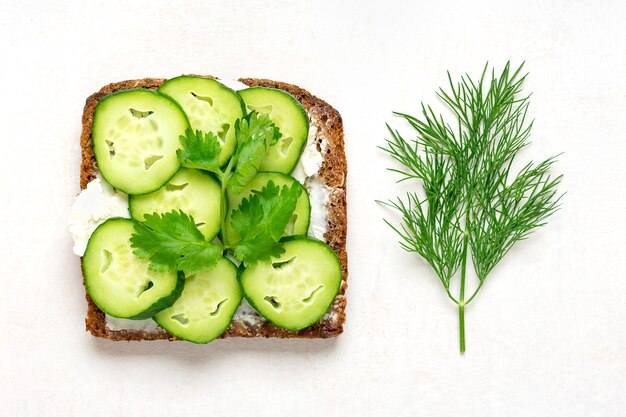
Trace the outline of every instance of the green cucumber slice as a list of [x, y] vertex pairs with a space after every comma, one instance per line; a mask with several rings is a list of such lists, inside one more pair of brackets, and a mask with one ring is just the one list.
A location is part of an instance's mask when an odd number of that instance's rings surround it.
[[186, 116], [177, 103], [165, 96], [150, 90], [137, 89], [119, 92], [104, 97], [95, 108], [92, 129], [93, 148], [99, 170], [108, 183], [117, 189], [128, 194], [144, 194], [157, 190], [177, 172], [180, 166], [176, 153], [180, 145], [179, 138], [189, 126]]
[[323, 242], [307, 238], [296, 238], [284, 242], [285, 253], [278, 258], [273, 258], [271, 263], [260, 263], [242, 270], [240, 274], [240, 280], [243, 287], [245, 297], [254, 308], [269, 321], [282, 328], [297, 331], [314, 324], [322, 318], [329, 308], [340, 288], [342, 276], [340, 263], [334, 252]]
[[272, 171], [287, 174], [291, 173], [297, 162], [307, 141], [309, 126], [308, 116], [302, 104], [289, 94], [283, 91], [264, 87], [254, 87], [238, 91], [245, 103], [246, 110], [269, 114], [270, 118], [279, 128], [282, 136], [276, 144], [270, 147], [260, 167], [260, 171]]
[[174, 303], [183, 290], [184, 280], [182, 273], [170, 272], [156, 272], [149, 269], [149, 262], [134, 255], [129, 241], [134, 229], [135, 220], [120, 218], [112, 218], [98, 226], [90, 238], [82, 262], [86, 290], [96, 305], [103, 311], [113, 317], [137, 319], [146, 319]]
[[196, 343], [208, 343], [221, 335], [228, 327], [243, 297], [241, 287], [237, 279], [237, 269], [233, 263], [225, 258], [221, 258], [212, 270], [186, 277], [185, 287], [181, 296], [173, 305], [154, 316], [154, 320], [162, 327], [172, 334], [182, 339]]
[[188, 117], [193, 130], [199, 130], [203, 132], [212, 132], [217, 135], [221, 145], [221, 149], [218, 159], [219, 165], [224, 165], [235, 152], [236, 147], [235, 124], [236, 120], [244, 116], [245, 111], [241, 97], [233, 90], [213, 79], [194, 76], [180, 76], [166, 81], [157, 91], [168, 95], [178, 102], [184, 110]]
[[228, 193], [227, 197], [228, 201], [228, 207], [223, 238], [230, 246], [240, 240], [240, 236], [231, 226], [231, 221], [232, 214], [239, 206], [244, 198], [248, 197], [254, 192], [260, 192], [271, 180], [279, 187], [287, 186], [291, 187], [295, 183], [301, 187], [302, 192], [297, 202], [292, 218], [286, 227], [283, 236], [302, 235], [307, 235], [310, 218], [310, 203], [308, 194], [305, 188], [292, 177], [281, 173], [271, 172], [261, 172], [255, 176], [240, 194], [234, 195]]
[[163, 187], [153, 193], [137, 196], [130, 196], [129, 201], [130, 215], [137, 220], [142, 221], [145, 214], [169, 212], [173, 210], [182, 210], [193, 217], [199, 229], [209, 241], [218, 234], [221, 224], [220, 218], [221, 194], [221, 188], [218, 182], [209, 174], [195, 169], [181, 168]]

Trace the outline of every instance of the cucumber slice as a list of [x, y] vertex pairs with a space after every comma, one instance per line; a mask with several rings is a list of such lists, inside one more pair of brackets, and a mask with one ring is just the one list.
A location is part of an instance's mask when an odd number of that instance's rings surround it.
[[271, 263], [260, 263], [242, 270], [240, 278], [246, 300], [262, 315], [277, 326], [290, 330], [298, 331], [313, 324], [322, 318], [329, 308], [340, 288], [342, 276], [340, 263], [334, 252], [323, 242], [307, 238], [296, 238], [284, 242], [285, 253], [278, 258], [274, 258]]
[[130, 215], [137, 220], [142, 221], [145, 214], [150, 214], [155, 212], [162, 213], [174, 210], [182, 210], [193, 217], [199, 229], [209, 241], [218, 234], [221, 224], [220, 218], [221, 188], [217, 181], [209, 174], [195, 169], [181, 168], [161, 189], [149, 194], [137, 196], [130, 196], [129, 201]]
[[143, 319], [149, 318], [161, 310], [173, 304], [183, 291], [184, 279], [182, 273], [170, 272], [156, 272], [149, 269], [149, 262], [134, 255], [129, 240], [134, 230], [135, 221], [130, 219], [112, 218], [100, 225], [94, 232], [89, 240], [82, 262], [86, 290], [97, 306], [103, 311], [111, 316], [122, 318]]
[[221, 335], [228, 327], [242, 299], [242, 290], [237, 278], [237, 269], [233, 263], [225, 258], [221, 258], [213, 269], [186, 278], [184, 291], [179, 299], [170, 307], [155, 315], [154, 320], [162, 327], [179, 338], [196, 343], [208, 343]]
[[179, 138], [189, 125], [186, 116], [177, 103], [165, 96], [150, 90], [138, 90], [121, 91], [104, 97], [96, 106], [92, 128], [93, 147], [99, 170], [108, 183], [117, 189], [128, 194], [144, 194], [157, 190], [177, 172], [180, 166], [176, 153], [180, 143]]
[[295, 183], [301, 187], [302, 192], [297, 202], [292, 218], [286, 227], [283, 236], [302, 235], [306, 235], [308, 230], [310, 215], [310, 203], [308, 194], [305, 188], [292, 177], [281, 173], [271, 172], [263, 172], [256, 175], [240, 194], [236, 195], [228, 194], [228, 209], [227, 214], [226, 229], [223, 235], [224, 240], [229, 244], [233, 244], [240, 240], [238, 233], [232, 228], [230, 220], [234, 211], [238, 208], [244, 198], [248, 197], [254, 192], [260, 192], [271, 180], [279, 187], [287, 186], [291, 187]]
[[236, 120], [243, 117], [245, 111], [241, 97], [234, 91], [213, 79], [191, 76], [180, 76], [167, 81], [157, 90], [171, 97], [181, 105], [189, 119], [192, 129], [204, 132], [212, 132], [217, 135], [221, 143], [221, 149], [218, 159], [219, 165], [224, 165], [235, 152], [236, 147], [235, 124]]
[[268, 114], [272, 120], [279, 128], [282, 136], [276, 144], [270, 147], [260, 167], [260, 171], [271, 171], [289, 174], [295, 166], [307, 141], [309, 127], [308, 116], [303, 106], [292, 96], [284, 91], [261, 87], [253, 87], [239, 91], [248, 111], [255, 111]]

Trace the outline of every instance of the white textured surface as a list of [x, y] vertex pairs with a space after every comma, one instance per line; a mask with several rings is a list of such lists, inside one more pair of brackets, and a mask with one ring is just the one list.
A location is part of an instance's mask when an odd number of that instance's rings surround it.
[[[433, 2], [379, 3], [364, 1], [191, 2], [57, 2], [0, 0], [0, 51], [2, 151], [0, 155], [0, 276], [3, 284], [0, 293], [0, 416], [224, 415], [373, 416], [622, 416], [626, 407], [626, 315], [625, 242], [626, 168], [624, 163], [626, 100], [626, 15], [622, 1]], [[86, 96], [109, 81], [148, 76], [174, 76], [183, 72], [272, 78], [302, 85], [340, 109], [345, 123], [349, 161], [350, 273], [348, 321], [344, 335], [333, 341], [225, 339], [204, 347], [181, 343], [113, 343], [94, 339], [84, 332], [85, 303], [78, 259], [73, 254], [66, 220], [71, 202], [78, 189], [80, 115]], [[457, 352], [457, 315], [430, 271], [413, 256], [398, 251], [394, 237], [380, 221], [384, 212], [373, 200], [393, 195], [393, 177], [383, 170], [388, 160], [374, 147], [382, 142], [391, 110], [415, 111], [419, 100], [433, 101], [435, 88], [445, 82], [445, 70], [479, 72], [487, 59], [499, 66], [507, 59], [527, 61], [535, 127], [532, 146], [524, 156], [536, 158], [564, 151], [559, 168], [564, 173], [565, 207], [544, 230], [516, 248], [498, 268], [467, 313], [468, 353], [462, 357]]]

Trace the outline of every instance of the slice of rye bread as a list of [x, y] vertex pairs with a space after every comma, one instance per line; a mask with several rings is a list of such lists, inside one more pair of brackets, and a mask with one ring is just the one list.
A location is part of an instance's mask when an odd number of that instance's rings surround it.
[[[305, 109], [312, 125], [317, 127], [316, 139], [318, 150], [322, 151], [321, 140], [325, 141], [326, 145], [323, 151], [323, 162], [318, 174], [330, 191], [330, 201], [326, 206], [328, 215], [327, 228], [324, 239], [337, 255], [340, 261], [342, 270], [342, 285], [328, 313], [318, 323], [297, 332], [282, 329], [270, 323], [259, 315], [252, 323], [248, 320], [234, 320], [221, 338], [238, 336], [243, 337], [314, 338], [328, 338], [342, 334], [345, 317], [347, 278], [348, 273], [347, 266], [346, 238], [347, 228], [346, 183], [347, 165], [344, 148], [343, 125], [340, 114], [325, 101], [314, 96], [307, 91], [295, 85], [265, 79], [243, 78], [238, 80], [248, 86], [260, 86], [278, 89], [288, 92], [301, 102]], [[87, 99], [82, 118], [82, 132], [80, 142], [82, 150], [82, 159], [80, 181], [80, 189], [85, 189], [88, 183], [95, 178], [98, 170], [92, 146], [91, 132], [95, 107], [100, 100], [108, 94], [123, 90], [137, 88], [157, 89], [167, 79], [153, 78], [122, 81], [106, 85]], [[179, 340], [161, 328], [155, 331], [135, 330], [111, 330], [107, 328], [105, 314], [98, 308], [87, 294], [88, 308], [86, 322], [86, 328], [92, 335], [112, 340]]]

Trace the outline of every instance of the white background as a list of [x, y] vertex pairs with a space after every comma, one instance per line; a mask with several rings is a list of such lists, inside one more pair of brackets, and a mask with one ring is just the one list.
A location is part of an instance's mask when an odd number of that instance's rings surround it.
[[[409, 2], [258, 1], [190, 2], [178, 5], [171, 1], [95, 1], [53, 2], [0, 0], [0, 284], [0, 416], [236, 416], [347, 416], [623, 416], [626, 408], [626, 281], [625, 272], [626, 136], [626, 10], [623, 1]], [[333, 104], [343, 115], [349, 164], [349, 300], [345, 333], [335, 340], [224, 340], [203, 347], [185, 343], [115, 343], [94, 339], [84, 331], [85, 302], [78, 259], [73, 255], [65, 218], [78, 189], [80, 116], [87, 96], [108, 82], [149, 76], [170, 77], [183, 73], [262, 77], [296, 83]], [[433, 91], [446, 81], [446, 72], [478, 74], [487, 60], [500, 68], [510, 58], [516, 65], [525, 60], [530, 74], [525, 90], [533, 93], [531, 112], [536, 121], [531, 146], [522, 157], [537, 159], [564, 151], [557, 168], [563, 174], [564, 207], [546, 227], [516, 247], [495, 270], [467, 313], [467, 354], [459, 355], [456, 311], [434, 275], [416, 255], [403, 253], [381, 219], [386, 214], [373, 200], [393, 197], [400, 189], [385, 169], [391, 162], [376, 148], [385, 138], [385, 122], [400, 123], [391, 116], [392, 109], [415, 113], [420, 100], [437, 103]]]

